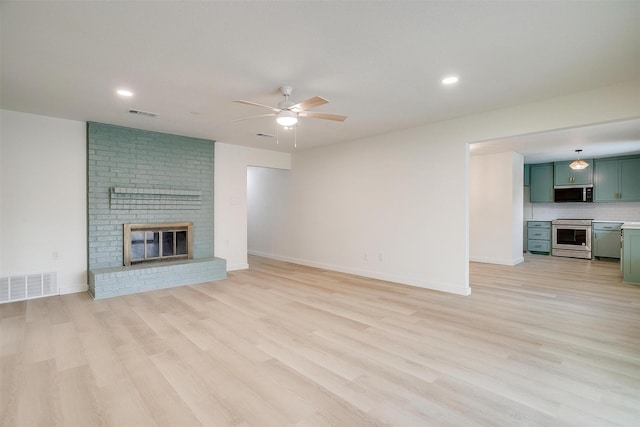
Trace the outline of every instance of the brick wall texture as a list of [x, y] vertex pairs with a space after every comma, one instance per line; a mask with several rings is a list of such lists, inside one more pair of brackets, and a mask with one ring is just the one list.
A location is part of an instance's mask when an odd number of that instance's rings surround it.
[[[121, 127], [89, 121], [87, 130], [88, 216], [88, 258], [89, 270], [122, 266], [123, 223], [154, 223], [191, 221], [193, 225], [194, 259], [214, 257], [214, 217], [213, 192], [214, 170], [214, 141]], [[139, 189], [141, 194], [150, 193], [144, 190], [159, 189], [162, 197], [166, 198], [170, 190], [177, 190], [177, 198], [182, 194], [192, 198], [197, 195], [197, 205], [182, 209], [176, 209], [176, 202], [159, 200], [152, 203], [133, 203], [123, 206], [121, 200], [112, 204], [111, 196], [114, 188]]]

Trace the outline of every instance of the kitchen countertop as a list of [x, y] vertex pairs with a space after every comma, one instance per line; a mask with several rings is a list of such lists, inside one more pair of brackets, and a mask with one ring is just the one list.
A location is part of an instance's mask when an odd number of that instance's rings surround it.
[[622, 224], [622, 229], [640, 229], [640, 222], [626, 222]]
[[[637, 227], [640, 226], [640, 221], [636, 220], [605, 220], [595, 219], [591, 221], [594, 223], [611, 223], [626, 224], [630, 225], [626, 228], [632, 228], [635, 223]], [[551, 219], [543, 218], [545, 219], [533, 218], [524, 219], [524, 222], [537, 221], [545, 221], [550, 222], [556, 219], [563, 219], [561, 218], [555, 218]]]

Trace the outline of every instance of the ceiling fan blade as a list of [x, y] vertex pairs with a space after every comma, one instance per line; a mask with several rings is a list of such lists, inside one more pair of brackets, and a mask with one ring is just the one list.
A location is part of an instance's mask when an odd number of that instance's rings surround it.
[[346, 120], [347, 116], [335, 114], [316, 112], [304, 111], [297, 114], [301, 117], [305, 117], [312, 118], [329, 120], [338, 121], [342, 121]]
[[278, 114], [274, 113], [268, 113], [270, 114], [266, 114], [253, 116], [246, 117], [233, 120], [233, 122], [243, 121], [245, 120], [263, 117], [275, 116]]
[[315, 107], [329, 103], [329, 101], [321, 97], [317, 96], [300, 102], [288, 108], [290, 110], [295, 112], [299, 112], [311, 109]]
[[257, 103], [249, 101], [241, 100], [234, 100], [233, 102], [259, 107], [263, 108], [267, 108], [272, 110], [275, 112], [277, 112], [282, 111], [279, 108], [262, 104]]

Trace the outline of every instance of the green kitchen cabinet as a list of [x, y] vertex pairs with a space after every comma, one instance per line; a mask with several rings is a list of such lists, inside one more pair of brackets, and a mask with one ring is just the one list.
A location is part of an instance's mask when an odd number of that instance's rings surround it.
[[586, 159], [585, 161], [590, 164], [586, 169], [578, 170], [574, 170], [569, 167], [572, 161], [560, 162], [554, 162], [554, 185], [558, 186], [587, 185], [593, 184], [593, 159]]
[[551, 221], [527, 221], [527, 250], [532, 253], [549, 255], [551, 252]]
[[640, 201], [640, 157], [622, 159], [619, 161], [620, 183], [620, 196], [619, 200], [624, 201]]
[[592, 256], [595, 258], [603, 257], [620, 259], [620, 245], [621, 229], [622, 223], [602, 222], [598, 222], [594, 221], [592, 224]]
[[627, 157], [625, 158], [596, 159], [594, 163], [594, 201], [601, 202], [640, 201], [640, 157]]
[[618, 201], [617, 196], [619, 193], [619, 159], [597, 159], [594, 164], [595, 173], [594, 196], [594, 201], [599, 202], [614, 201]]
[[554, 200], [554, 165], [551, 163], [547, 163], [543, 164], [530, 164], [530, 202], [535, 203], [552, 203]]
[[623, 278], [623, 282], [640, 285], [640, 227], [636, 228], [626, 228], [626, 224], [623, 228], [623, 258], [622, 262]]
[[524, 167], [524, 177], [523, 175], [524, 186], [529, 186], [530, 184], [530, 164], [525, 164]]

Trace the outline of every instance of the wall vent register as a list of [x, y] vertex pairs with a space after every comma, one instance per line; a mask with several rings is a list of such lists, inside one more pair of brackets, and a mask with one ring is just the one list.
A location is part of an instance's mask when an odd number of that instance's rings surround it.
[[57, 276], [57, 272], [40, 273], [15, 275], [4, 277], [0, 277], [0, 303], [11, 302], [56, 295], [58, 294]]

